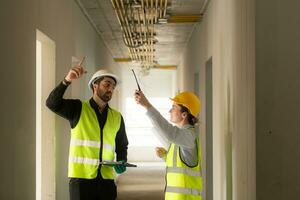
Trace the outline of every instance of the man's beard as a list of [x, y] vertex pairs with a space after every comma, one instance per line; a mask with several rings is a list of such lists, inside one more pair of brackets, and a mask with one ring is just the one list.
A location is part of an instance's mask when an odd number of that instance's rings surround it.
[[109, 102], [112, 97], [112, 92], [101, 92], [99, 89], [97, 92], [97, 96], [103, 101], [106, 103]]

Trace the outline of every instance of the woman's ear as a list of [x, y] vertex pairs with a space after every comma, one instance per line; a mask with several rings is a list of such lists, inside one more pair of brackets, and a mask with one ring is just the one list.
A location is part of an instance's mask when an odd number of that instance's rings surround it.
[[183, 112], [182, 115], [183, 118], [186, 118], [187, 116], [187, 112]]

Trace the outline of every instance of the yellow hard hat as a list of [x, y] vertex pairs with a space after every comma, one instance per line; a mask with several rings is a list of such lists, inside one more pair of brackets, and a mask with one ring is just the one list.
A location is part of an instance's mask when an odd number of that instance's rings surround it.
[[170, 98], [172, 101], [178, 104], [180, 104], [184, 106], [189, 109], [190, 113], [195, 117], [199, 114], [201, 107], [201, 102], [199, 98], [192, 92], [188, 92], [182, 92], [178, 94], [173, 98]]

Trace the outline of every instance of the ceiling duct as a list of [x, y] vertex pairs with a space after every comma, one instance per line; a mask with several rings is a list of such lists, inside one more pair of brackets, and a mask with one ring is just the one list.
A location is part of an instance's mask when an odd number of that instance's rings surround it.
[[122, 30], [122, 36], [124, 44], [128, 47], [129, 54], [131, 61], [138, 62], [144, 70], [148, 70], [153, 67], [157, 65], [154, 54], [155, 50], [154, 45], [156, 42], [155, 36], [156, 34], [154, 25], [164, 20], [167, 16], [166, 12], [168, 4], [168, 0], [111, 0], [113, 6]]

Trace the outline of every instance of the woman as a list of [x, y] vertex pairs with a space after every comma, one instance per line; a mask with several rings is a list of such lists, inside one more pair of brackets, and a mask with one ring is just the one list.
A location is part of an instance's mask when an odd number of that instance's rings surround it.
[[137, 103], [146, 108], [147, 112], [147, 115], [153, 123], [154, 127], [158, 129], [158, 133], [165, 137], [169, 141], [170, 145], [168, 151], [162, 148], [156, 148], [156, 152], [159, 157], [165, 158], [166, 162], [166, 177], [165, 200], [202, 200], [202, 186], [200, 145], [198, 137], [194, 130], [195, 123], [197, 122], [197, 115], [199, 114], [201, 105], [200, 101], [196, 95], [191, 92], [184, 92], [180, 93], [170, 100], [174, 101], [172, 107], [170, 110], [170, 121], [176, 125], [175, 127], [162, 117], [162, 116], [150, 103], [142, 92], [137, 90], [134, 95]]

